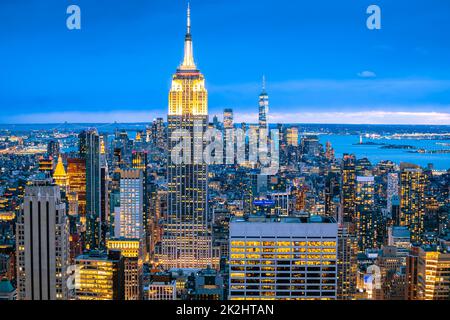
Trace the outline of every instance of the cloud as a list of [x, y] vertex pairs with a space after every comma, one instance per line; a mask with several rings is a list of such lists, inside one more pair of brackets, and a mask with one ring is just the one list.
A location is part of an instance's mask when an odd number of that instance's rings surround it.
[[364, 78], [375, 78], [376, 76], [376, 74], [374, 72], [366, 70], [366, 71], [359, 72], [357, 75], [359, 76], [357, 77]]

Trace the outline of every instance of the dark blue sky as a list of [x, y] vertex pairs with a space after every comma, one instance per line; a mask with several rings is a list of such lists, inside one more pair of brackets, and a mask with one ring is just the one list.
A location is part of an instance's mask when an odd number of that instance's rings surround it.
[[[254, 121], [262, 74], [266, 74], [270, 103], [270, 120], [275, 122], [422, 123], [450, 124], [450, 0], [345, 0], [288, 1], [284, 0], [191, 0], [195, 60], [208, 81], [210, 115], [220, 113], [224, 107], [234, 107], [237, 120]], [[0, 0], [0, 123], [13, 122], [148, 121], [157, 116], [165, 116], [171, 76], [182, 59], [187, 0]], [[366, 28], [366, 8], [371, 4], [378, 4], [382, 11], [382, 30], [371, 31]], [[71, 31], [66, 28], [66, 9], [72, 3], [81, 7], [82, 29]]]

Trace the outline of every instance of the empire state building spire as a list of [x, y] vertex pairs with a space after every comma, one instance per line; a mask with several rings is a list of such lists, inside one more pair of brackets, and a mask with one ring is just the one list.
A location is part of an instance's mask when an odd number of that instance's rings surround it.
[[[196, 67], [193, 59], [190, 18], [190, 10], [188, 6], [187, 17], [187, 30], [185, 40], [185, 53], [184, 60], [173, 76], [168, 102], [168, 134], [167, 147], [168, 152], [167, 163], [167, 213], [163, 221], [163, 234], [161, 238], [161, 254], [160, 258], [161, 266], [165, 269], [179, 268], [203, 269], [212, 264], [212, 229], [209, 222], [211, 220], [208, 208], [208, 165], [203, 160], [197, 161], [197, 149], [205, 150], [207, 143], [202, 139], [197, 139], [197, 132], [206, 132], [208, 125], [208, 93], [205, 87], [205, 79], [203, 75]], [[192, 147], [188, 152], [186, 147], [181, 154], [176, 152], [180, 142], [179, 137]], [[180, 161], [178, 160], [188, 158], [194, 160]], [[180, 131], [186, 132], [180, 136]]]
[[196, 70], [196, 66], [194, 61], [193, 52], [193, 48], [191, 32], [190, 10], [190, 6], [188, 2], [187, 15], [187, 29], [185, 37], [184, 56], [183, 62], [181, 66], [180, 67], [181, 70]]

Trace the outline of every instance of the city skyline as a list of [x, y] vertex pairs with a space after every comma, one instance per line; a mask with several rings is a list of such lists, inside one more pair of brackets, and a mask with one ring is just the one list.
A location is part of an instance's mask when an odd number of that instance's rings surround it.
[[[236, 122], [258, 122], [257, 104], [264, 74], [267, 79], [266, 88], [272, 102], [268, 117], [269, 123], [279, 122], [318, 123], [379, 124], [450, 124], [450, 83], [447, 59], [450, 49], [443, 39], [450, 26], [444, 15], [450, 4], [440, 1], [434, 7], [427, 7], [425, 1], [400, 1], [393, 4], [381, 0], [378, 4], [382, 10], [382, 30], [368, 30], [365, 24], [367, 4], [352, 2], [344, 4], [321, 1], [316, 4], [274, 3], [270, 1], [238, 3], [216, 1], [213, 7], [222, 13], [216, 16], [210, 4], [192, 1], [194, 18], [193, 33], [196, 38], [197, 64], [209, 76], [206, 84], [210, 93], [210, 115], [220, 115], [223, 108], [234, 108]], [[42, 4], [32, 1], [22, 6], [1, 3], [5, 17], [1, 20], [8, 28], [0, 58], [9, 62], [4, 68], [4, 77], [0, 78], [0, 86], [5, 88], [0, 94], [0, 104], [6, 109], [0, 118], [0, 123], [25, 123], [100, 122], [144, 122], [166, 114], [167, 104], [165, 93], [168, 88], [174, 61], [180, 61], [182, 52], [180, 44], [184, 5], [159, 1], [144, 3], [139, 1], [90, 3], [81, 0], [77, 3], [81, 9], [82, 19], [81, 30], [68, 30], [65, 26], [66, 3], [49, 2]], [[12, 16], [24, 17], [19, 22], [11, 20]]]
[[[450, 300], [450, 125], [445, 125], [450, 113], [435, 103], [447, 100], [445, 80], [410, 78], [400, 83], [379, 75], [380, 68], [389, 68], [390, 60], [382, 60], [377, 67], [358, 72], [355, 79], [346, 77], [284, 80], [308, 64], [302, 55], [297, 57], [298, 65], [293, 65], [283, 48], [270, 45], [271, 31], [258, 47], [272, 57], [278, 49], [287, 57], [281, 64], [267, 64], [280, 76], [269, 82], [265, 71], [256, 87], [243, 84], [249, 68], [260, 69], [259, 65], [241, 65], [252, 46], [233, 49], [234, 32], [246, 33], [238, 18], [248, 5], [227, 5], [220, 17], [229, 23], [227, 37], [219, 34], [197, 47], [216, 27], [208, 24], [222, 7], [223, 1], [203, 3], [196, 12], [187, 1], [183, 17], [166, 15], [164, 6], [155, 0], [160, 35], [177, 27], [184, 31], [184, 48], [176, 60], [169, 54], [158, 60], [159, 51], [150, 54], [152, 69], [121, 69], [139, 64], [136, 52], [118, 40], [109, 52], [112, 72], [123, 76], [124, 91], [112, 84], [120, 84], [95, 61], [105, 58], [81, 45], [78, 65], [72, 71], [48, 68], [52, 52], [24, 78], [22, 102], [40, 93], [41, 115], [28, 108], [5, 108], [2, 117], [16, 117], [33, 122], [59, 120], [70, 115], [70, 120], [51, 124], [0, 124], [0, 301], [5, 300], [172, 300], [163, 310], [169, 314], [175, 305], [177, 315], [274, 314], [274, 304], [281, 300], [359, 300]], [[123, 19], [115, 22], [127, 27], [149, 21], [141, 9], [133, 21], [127, 10], [148, 7], [149, 1], [137, 0], [116, 6], [113, 0], [103, 16], [111, 18], [119, 8]], [[56, 118], [50, 111], [52, 98], [66, 99], [72, 93], [75, 104], [89, 101], [111, 105], [101, 113], [78, 105], [77, 111], [61, 108]], [[73, 22], [67, 21], [67, 29], [78, 33], [81, 17], [100, 9], [102, 0], [90, 6], [82, 0], [76, 5], [69, 5], [66, 12], [73, 12]], [[166, 97], [164, 111], [113, 109], [121, 104], [152, 98], [156, 104], [163, 89]], [[220, 95], [246, 103], [247, 95], [256, 98], [250, 107], [230, 105], [217, 109]], [[367, 14], [373, 10], [373, 24], [367, 19], [367, 32], [380, 32], [379, 5], [368, 5]], [[337, 105], [349, 97], [355, 103], [360, 99], [373, 102], [368, 110], [354, 105], [350, 110]], [[161, 86], [165, 59], [171, 59], [171, 83], [165, 91]], [[346, 57], [335, 71], [346, 70], [345, 64], [358, 65], [358, 52]], [[377, 109], [381, 100], [402, 101], [403, 108]], [[310, 102], [308, 109], [277, 104], [281, 101]], [[135, 83], [149, 85], [147, 95], [134, 96]], [[43, 67], [50, 72], [32, 86], [34, 72]], [[233, 76], [220, 85], [205, 79], [222, 79], [221, 67]], [[159, 38], [141, 49], [158, 48], [166, 43]], [[253, 7], [252, 15], [266, 10], [269, 2], [262, 1], [260, 7]], [[83, 122], [90, 111], [92, 123], [72, 123], [78, 119], [71, 112], [76, 112]], [[71, 84], [60, 77], [49, 92], [47, 86], [60, 74], [69, 77]], [[226, 51], [216, 55], [207, 46], [219, 44]], [[148, 72], [157, 83], [132, 76]], [[425, 101], [435, 106], [429, 110], [412, 107]], [[384, 122], [384, 125], [348, 124], [354, 121]], [[432, 68], [423, 61], [410, 73]], [[327, 69], [327, 65], [312, 65], [310, 71]], [[279, 39], [292, 39], [289, 34], [278, 31]], [[387, 125], [387, 122], [408, 121], [408, 125]], [[0, 92], [0, 99], [19, 92]], [[296, 12], [283, 8], [287, 15], [297, 17]], [[213, 301], [224, 301], [213, 309], [209, 304]], [[309, 117], [315, 124], [298, 124]], [[348, 49], [355, 33], [343, 45]], [[282, 72], [284, 62], [293, 68]], [[276, 10], [269, 12], [280, 23]], [[139, 115], [135, 124], [125, 122]], [[24, 66], [12, 66], [19, 74]], [[86, 76], [88, 81], [72, 86]], [[101, 48], [104, 38], [94, 43]], [[420, 116], [421, 127], [413, 124]], [[446, 68], [433, 71], [434, 77]], [[90, 93], [90, 85], [100, 89]], [[122, 59], [128, 54], [137, 59]], [[49, 40], [55, 34], [46, 31]], [[230, 11], [238, 15], [229, 19]], [[294, 20], [282, 22], [297, 25]], [[161, 28], [167, 22], [171, 28]]]

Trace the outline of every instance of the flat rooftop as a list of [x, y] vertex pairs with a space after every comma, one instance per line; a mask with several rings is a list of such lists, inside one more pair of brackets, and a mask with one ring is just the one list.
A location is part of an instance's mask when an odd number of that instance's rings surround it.
[[336, 223], [335, 219], [331, 217], [313, 215], [309, 217], [284, 216], [273, 216], [275, 217], [267, 216], [254, 215], [250, 215], [245, 217], [232, 217], [230, 222], [237, 223], [250, 223], [254, 222], [263, 223]]

